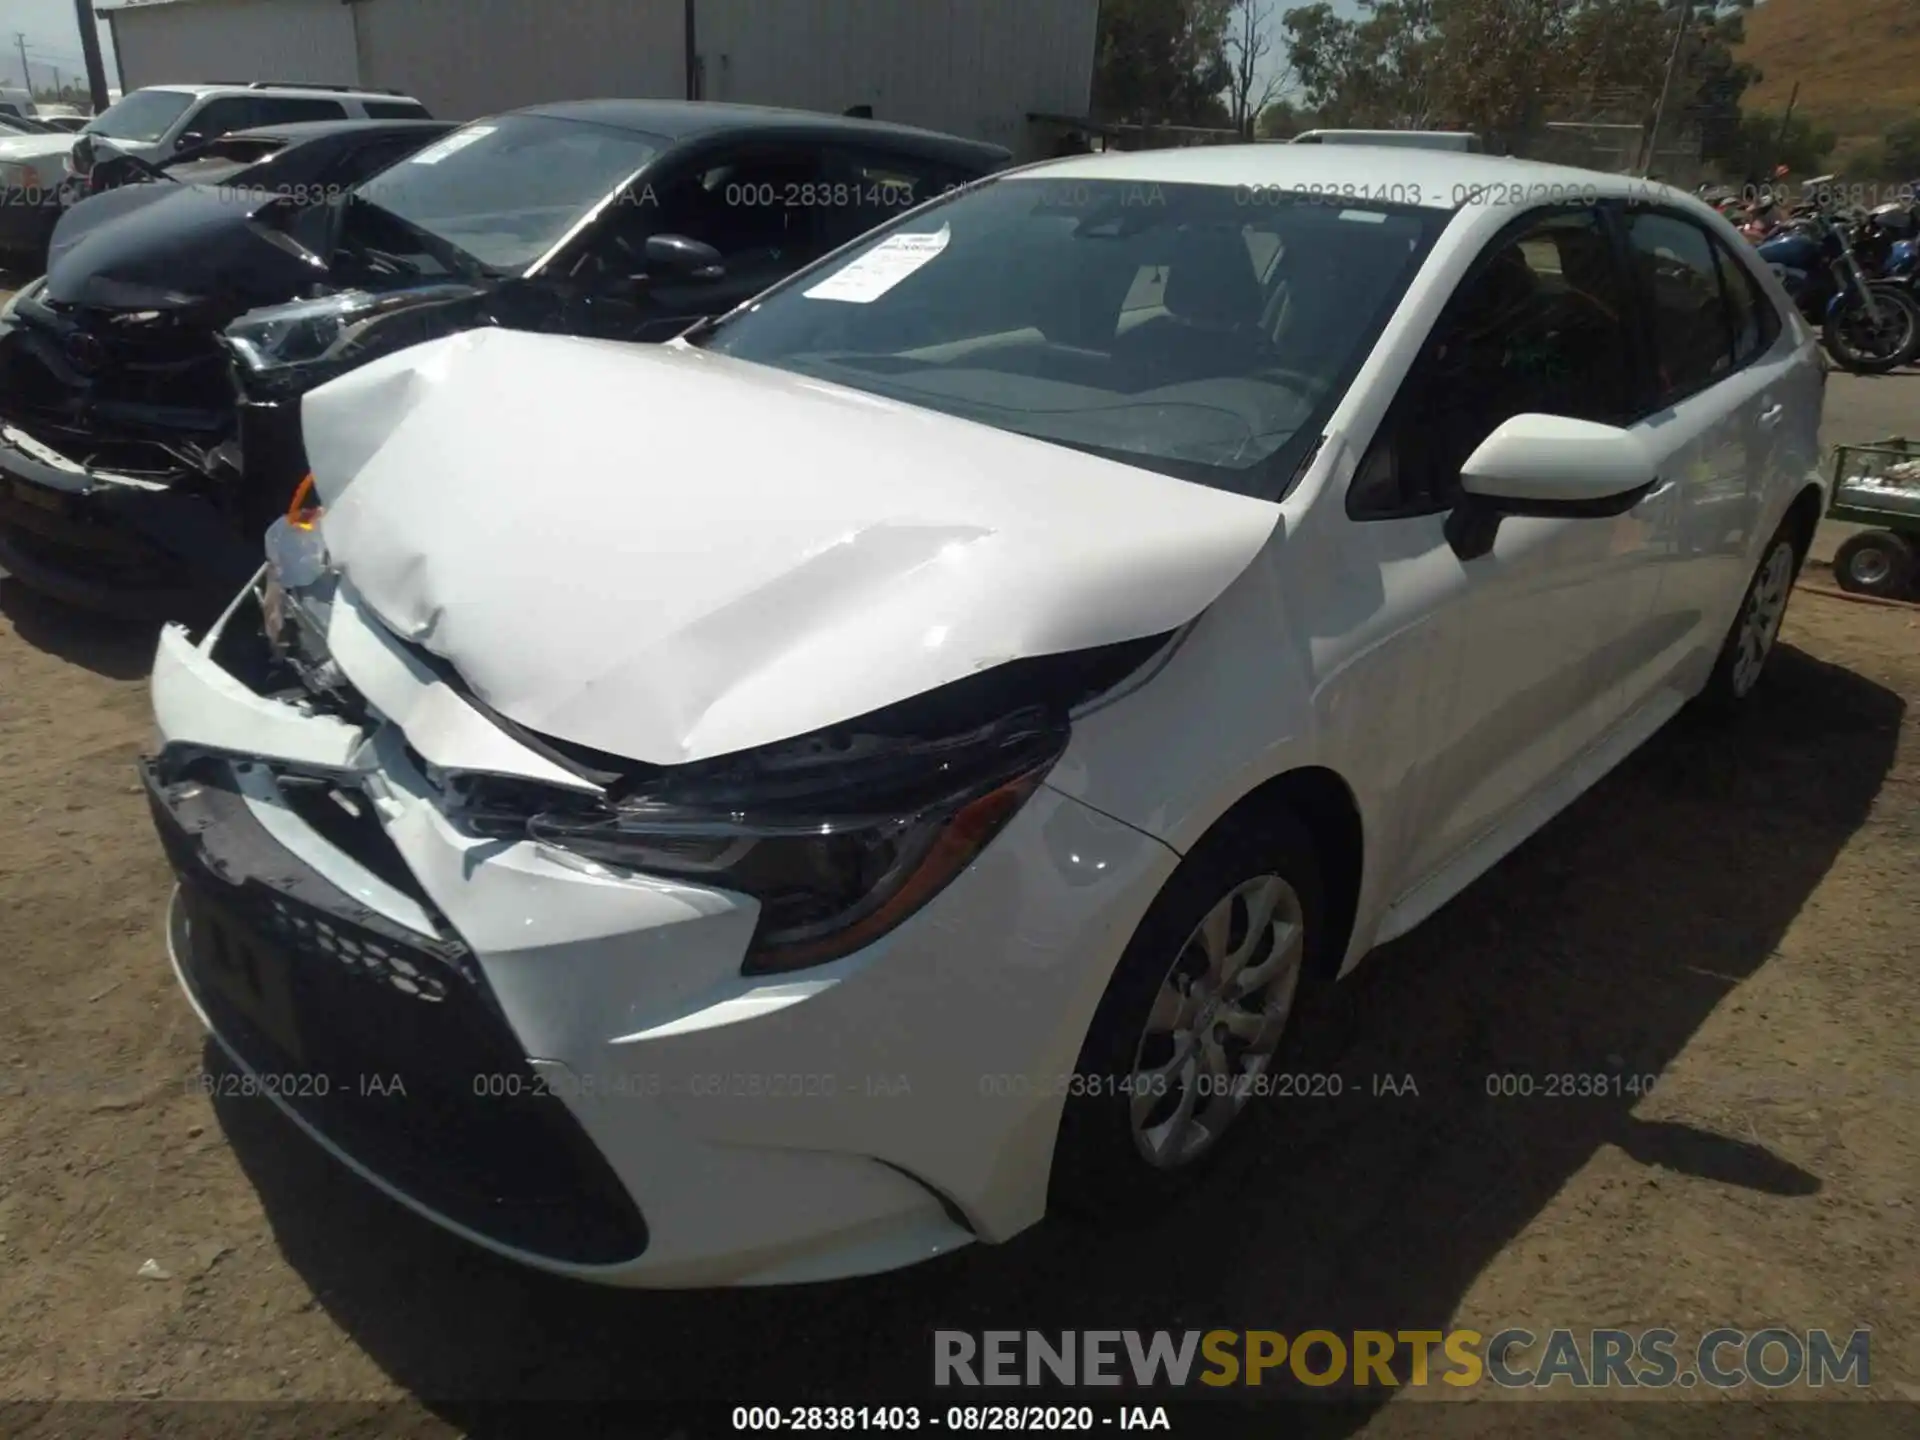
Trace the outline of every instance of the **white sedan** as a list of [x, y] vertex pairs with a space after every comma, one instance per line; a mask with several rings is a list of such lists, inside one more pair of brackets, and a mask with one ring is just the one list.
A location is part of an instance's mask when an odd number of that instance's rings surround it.
[[162, 747], [146, 767], [154, 814], [179, 877], [170, 953], [189, 1000], [240, 1068], [322, 1146], [397, 1199], [480, 1245], [549, 1271], [628, 1286], [769, 1283], [868, 1273], [1022, 1231], [1055, 1207], [1099, 1214], [1157, 1204], [1193, 1179], [1253, 1102], [1313, 1090], [1296, 1063], [1326, 987], [1463, 889], [1690, 703], [1736, 709], [1753, 695], [1824, 501], [1815, 437], [1824, 381], [1814, 336], [1735, 230], [1690, 196], [1610, 176], [1410, 149], [1252, 146], [1066, 159], [1003, 175], [925, 203], [712, 324], [658, 349], [493, 329], [434, 341], [364, 366], [305, 401], [313, 489], [271, 533], [262, 576], [203, 638], [164, 631], [152, 681]]

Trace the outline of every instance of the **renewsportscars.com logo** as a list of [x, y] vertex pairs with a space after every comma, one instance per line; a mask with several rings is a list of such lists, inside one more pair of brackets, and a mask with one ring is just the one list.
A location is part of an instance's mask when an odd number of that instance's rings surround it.
[[1776, 1327], [1750, 1331], [1721, 1327], [1685, 1346], [1673, 1329], [1553, 1329], [1543, 1336], [1524, 1329], [1427, 1331], [1305, 1331], [1292, 1336], [1276, 1331], [934, 1331], [934, 1382], [937, 1387], [1134, 1387], [1139, 1389], [1279, 1385], [1382, 1387], [1441, 1385], [1462, 1388], [1490, 1384], [1504, 1388], [1734, 1388], [1748, 1383], [1768, 1389], [1870, 1384], [1870, 1330], [1858, 1329], [1841, 1338], [1823, 1328], [1796, 1331]]

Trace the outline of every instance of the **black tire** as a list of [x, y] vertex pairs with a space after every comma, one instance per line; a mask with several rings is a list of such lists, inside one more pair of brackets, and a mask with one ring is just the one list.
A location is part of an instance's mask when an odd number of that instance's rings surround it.
[[[1738, 710], [1753, 694], [1770, 656], [1805, 555], [1806, 538], [1796, 520], [1790, 517], [1772, 536], [1749, 583], [1706, 686], [1696, 703], [1698, 709], [1721, 716]], [[1756, 621], [1755, 607], [1767, 603], [1759, 599], [1775, 577], [1775, 566], [1784, 566], [1784, 588], [1778, 597], [1778, 608], [1765, 624], [1756, 664], [1744, 661], [1752, 644], [1747, 627]]]
[[1862, 344], [1850, 323], [1858, 306], [1845, 307], [1827, 317], [1822, 328], [1823, 341], [1828, 352], [1841, 367], [1853, 373], [1882, 374], [1905, 365], [1920, 351], [1920, 304], [1902, 291], [1875, 288], [1875, 298], [1879, 305], [1900, 308], [1905, 319], [1896, 336], [1890, 331], [1885, 344]]
[[[1187, 855], [1150, 907], [1121, 957], [1087, 1033], [1065, 1104], [1050, 1176], [1050, 1208], [1100, 1220], [1134, 1220], [1160, 1211], [1251, 1128], [1246, 1113], [1266, 1092], [1256, 1080], [1238, 1087], [1244, 1094], [1203, 1152], [1168, 1169], [1150, 1162], [1135, 1135], [1132, 1094], [1121, 1088], [1140, 1067], [1162, 1057], [1149, 1052], [1145, 1031], [1157, 1001], [1194, 956], [1198, 927], [1212, 910], [1261, 877], [1278, 876], [1292, 896], [1275, 913], [1297, 910], [1300, 928], [1298, 980], [1280, 1026], [1280, 1038], [1264, 1073], [1278, 1074], [1302, 1049], [1302, 1039], [1332, 986], [1325, 951], [1326, 935], [1323, 880], [1314, 846], [1305, 828], [1290, 814], [1279, 812], [1224, 822]], [[1178, 1103], [1177, 1081], [1149, 1097], [1153, 1104]], [[1227, 1031], [1224, 1022], [1195, 1027], [1219, 1037]], [[1256, 1019], [1262, 1011], [1242, 1011], [1242, 1019]], [[1272, 955], [1271, 948], [1254, 948], [1254, 956]]]
[[1903, 536], [1891, 531], [1868, 531], [1851, 537], [1838, 548], [1833, 563], [1835, 581], [1841, 589], [1851, 593], [1890, 599], [1907, 599], [1912, 593], [1915, 579], [1920, 573], [1913, 544]]

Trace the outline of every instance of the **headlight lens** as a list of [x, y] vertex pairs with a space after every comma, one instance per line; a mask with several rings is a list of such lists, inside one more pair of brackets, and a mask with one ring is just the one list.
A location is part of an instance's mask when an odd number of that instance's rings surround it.
[[259, 375], [317, 365], [327, 365], [350, 358], [370, 327], [387, 316], [403, 310], [473, 298], [483, 292], [467, 285], [441, 285], [380, 294], [357, 290], [251, 311], [231, 323], [223, 333], [227, 346], [250, 372]]
[[910, 917], [963, 871], [1030, 797], [1066, 744], [1066, 723], [1032, 709], [946, 739], [861, 736], [840, 744], [811, 739], [682, 771], [615, 804], [539, 813], [524, 826], [527, 837], [613, 866], [740, 891], [759, 900], [762, 910], [744, 970], [750, 974], [778, 973], [829, 962], [872, 943]]

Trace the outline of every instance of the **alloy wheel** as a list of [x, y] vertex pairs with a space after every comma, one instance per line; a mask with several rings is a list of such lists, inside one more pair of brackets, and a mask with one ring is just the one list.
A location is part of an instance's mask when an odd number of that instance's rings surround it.
[[1791, 588], [1794, 570], [1794, 554], [1790, 544], [1783, 541], [1776, 544], [1766, 559], [1750, 591], [1739, 625], [1737, 651], [1731, 673], [1732, 688], [1736, 697], [1744, 698], [1758, 681], [1781, 625]]
[[1129, 1090], [1130, 1122], [1137, 1150], [1155, 1168], [1174, 1169], [1190, 1163], [1212, 1149], [1258, 1088], [1284, 1033], [1303, 971], [1306, 936], [1301, 898], [1284, 878], [1266, 873], [1243, 882], [1218, 899], [1182, 945], [1159, 988], [1136, 1049]]

